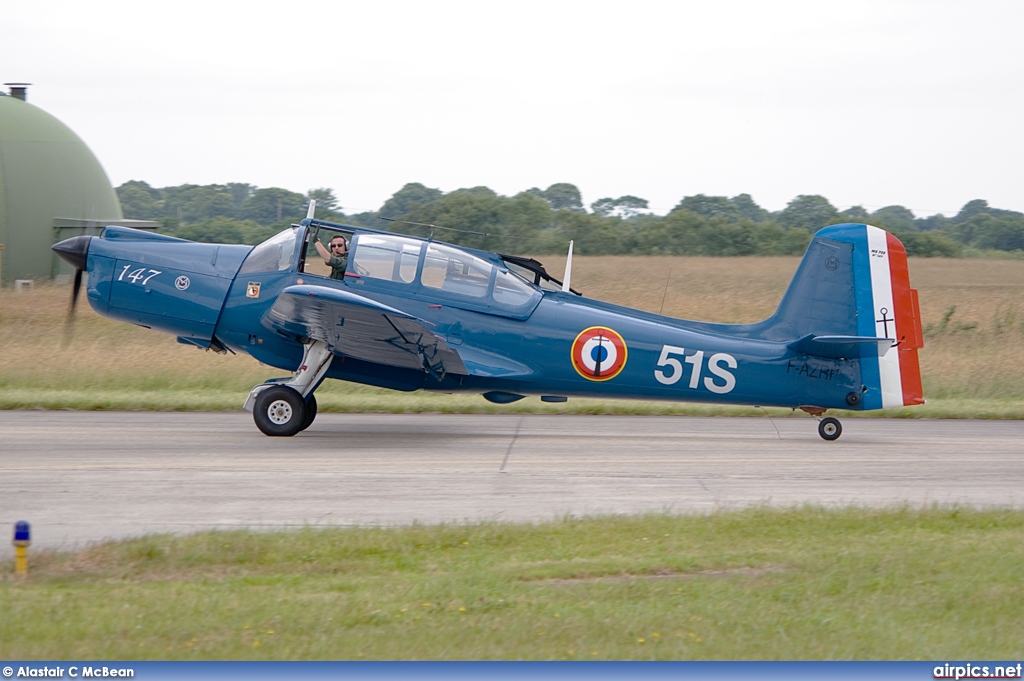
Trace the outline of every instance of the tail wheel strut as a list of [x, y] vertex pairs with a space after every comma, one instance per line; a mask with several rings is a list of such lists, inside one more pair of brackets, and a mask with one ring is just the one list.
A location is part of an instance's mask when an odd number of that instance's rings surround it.
[[833, 441], [839, 438], [842, 433], [842, 426], [839, 420], [833, 417], [829, 417], [821, 418], [827, 409], [814, 406], [801, 406], [800, 409], [813, 416], [819, 420], [818, 425], [818, 433], [825, 441]]

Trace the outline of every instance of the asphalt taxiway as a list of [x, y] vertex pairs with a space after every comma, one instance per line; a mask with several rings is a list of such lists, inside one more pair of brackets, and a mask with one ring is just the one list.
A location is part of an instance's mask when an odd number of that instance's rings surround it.
[[[634, 416], [321, 414], [310, 429], [293, 438], [268, 438], [257, 431], [248, 413], [0, 411], [0, 531], [21, 519], [32, 523], [34, 548], [75, 548], [100, 540], [161, 532], [184, 533], [217, 528], [282, 528], [480, 521], [543, 521], [563, 516], [649, 512], [701, 512], [759, 504], [786, 506], [803, 504], [872, 506], [945, 504], [1024, 507], [1024, 421], [844, 419], [844, 435], [835, 443], [819, 439], [813, 418], [711, 418]], [[11, 554], [10, 543], [0, 539], [0, 554]]]

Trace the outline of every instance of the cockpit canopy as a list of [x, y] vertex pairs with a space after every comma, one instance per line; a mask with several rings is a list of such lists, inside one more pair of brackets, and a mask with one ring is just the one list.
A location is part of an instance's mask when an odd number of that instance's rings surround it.
[[[374, 288], [401, 295], [442, 299], [448, 304], [463, 308], [518, 317], [528, 315], [542, 296], [540, 288], [509, 268], [498, 256], [493, 261], [451, 245], [388, 233], [364, 232], [349, 227], [345, 234], [353, 233], [344, 283], [348, 285]], [[242, 266], [240, 274], [263, 272], [280, 272], [299, 267], [300, 259], [314, 259], [314, 254], [300, 253], [299, 240], [303, 227], [291, 227], [255, 247]], [[336, 232], [341, 225], [334, 228], [318, 225], [320, 232]], [[312, 268], [306, 267], [303, 272], [313, 272]]]
[[351, 268], [361, 278], [413, 285], [421, 291], [435, 296], [440, 293], [452, 298], [487, 305], [495, 304], [504, 308], [523, 308], [541, 297], [538, 289], [519, 276], [477, 255], [449, 245], [390, 234], [359, 234], [355, 237]]

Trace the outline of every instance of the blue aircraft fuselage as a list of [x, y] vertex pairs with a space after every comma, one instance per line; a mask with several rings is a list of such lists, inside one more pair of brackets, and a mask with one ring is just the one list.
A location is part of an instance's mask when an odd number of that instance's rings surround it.
[[[173, 334], [198, 347], [249, 354], [264, 364], [299, 372], [312, 342], [330, 352], [306, 399], [325, 377], [407, 391], [474, 392], [500, 404], [531, 395], [557, 401], [572, 397], [630, 398], [810, 408], [870, 409], [921, 402], [916, 350], [921, 345], [916, 293], [910, 289], [902, 244], [881, 230], [863, 225], [837, 225], [818, 232], [776, 313], [760, 323], [735, 325], [680, 320], [545, 288], [511, 272], [503, 256], [421, 239], [308, 219], [256, 247], [197, 243], [115, 227], [75, 247], [89, 276], [88, 298], [99, 314]], [[320, 229], [345, 229], [351, 236], [348, 270], [343, 279], [331, 279], [303, 266], [317, 257], [312, 247]]]

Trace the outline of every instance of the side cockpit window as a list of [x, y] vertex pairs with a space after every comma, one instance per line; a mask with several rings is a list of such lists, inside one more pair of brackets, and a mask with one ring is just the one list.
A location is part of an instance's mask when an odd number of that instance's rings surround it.
[[365, 278], [386, 280], [398, 283], [412, 283], [415, 278], [423, 242], [399, 236], [362, 234], [357, 238], [354, 250], [354, 263], [356, 273]]
[[323, 227], [316, 227], [310, 230], [302, 269], [303, 273], [327, 277], [336, 280], [344, 279], [347, 271], [351, 270], [349, 261], [352, 238], [352, 232]]

